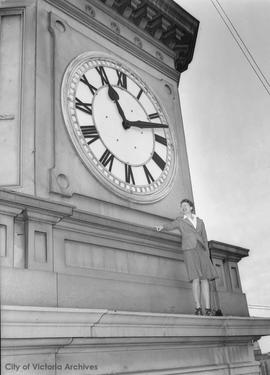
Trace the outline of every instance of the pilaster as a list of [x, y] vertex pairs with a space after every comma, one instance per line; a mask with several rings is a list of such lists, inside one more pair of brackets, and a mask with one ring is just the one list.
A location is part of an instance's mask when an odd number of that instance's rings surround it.
[[22, 208], [6, 206], [0, 203], [0, 255], [1, 265], [8, 267], [13, 267], [14, 263], [14, 221], [17, 216], [22, 212]]

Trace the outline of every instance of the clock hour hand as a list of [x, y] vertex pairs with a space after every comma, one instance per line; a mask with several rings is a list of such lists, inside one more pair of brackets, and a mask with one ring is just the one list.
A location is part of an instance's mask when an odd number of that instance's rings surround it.
[[109, 87], [108, 92], [108, 94], [111, 100], [114, 101], [117, 107], [119, 113], [124, 123], [126, 120], [126, 118], [121, 106], [118, 101], [119, 100], [119, 96], [116, 90], [109, 84], [108, 87]]
[[108, 94], [111, 100], [113, 101], [117, 101], [119, 100], [119, 96], [116, 90], [109, 84], [108, 85], [109, 89], [108, 90]]
[[134, 127], [143, 128], [141, 129], [148, 128], [168, 128], [168, 125], [157, 123], [141, 121], [129, 121], [127, 120], [123, 122], [125, 123], [124, 126], [125, 128]]

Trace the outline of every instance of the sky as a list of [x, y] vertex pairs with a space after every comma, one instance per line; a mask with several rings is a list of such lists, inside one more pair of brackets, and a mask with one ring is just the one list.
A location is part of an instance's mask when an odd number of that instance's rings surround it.
[[[246, 294], [251, 316], [270, 316], [270, 122], [270, 0], [174, 0], [182, 7], [200, 21], [200, 25], [193, 60], [187, 71], [183, 73], [180, 80], [179, 89], [194, 197], [197, 215], [204, 219], [209, 239], [239, 246], [250, 249], [249, 257], [238, 262], [243, 292]], [[260, 340], [260, 345], [263, 352], [270, 352], [270, 337]], [[223, 22], [218, 9], [229, 27]]]

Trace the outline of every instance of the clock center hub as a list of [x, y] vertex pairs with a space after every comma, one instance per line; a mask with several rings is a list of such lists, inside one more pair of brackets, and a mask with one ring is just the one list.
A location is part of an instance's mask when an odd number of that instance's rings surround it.
[[[144, 164], [152, 157], [154, 146], [154, 137], [152, 129], [141, 129], [134, 126], [126, 130], [123, 126], [123, 120], [119, 113], [115, 102], [109, 98], [107, 86], [103, 86], [97, 91], [93, 101], [93, 117], [96, 128], [106, 148], [122, 162], [135, 166]], [[114, 85], [114, 88], [120, 96], [118, 101], [122, 108], [126, 119], [130, 121], [135, 121], [139, 120], [144, 121], [149, 121], [145, 112], [141, 105], [135, 97], [125, 90]]]

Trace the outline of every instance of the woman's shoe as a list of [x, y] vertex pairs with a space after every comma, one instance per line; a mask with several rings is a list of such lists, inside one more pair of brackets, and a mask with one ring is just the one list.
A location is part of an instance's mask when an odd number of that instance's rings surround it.
[[214, 310], [213, 312], [211, 308], [206, 308], [205, 311], [205, 315], [208, 316], [213, 316], [214, 314]]
[[199, 316], [203, 315], [202, 308], [200, 307], [198, 308], [196, 308], [195, 311], [195, 315], [201, 315]]

